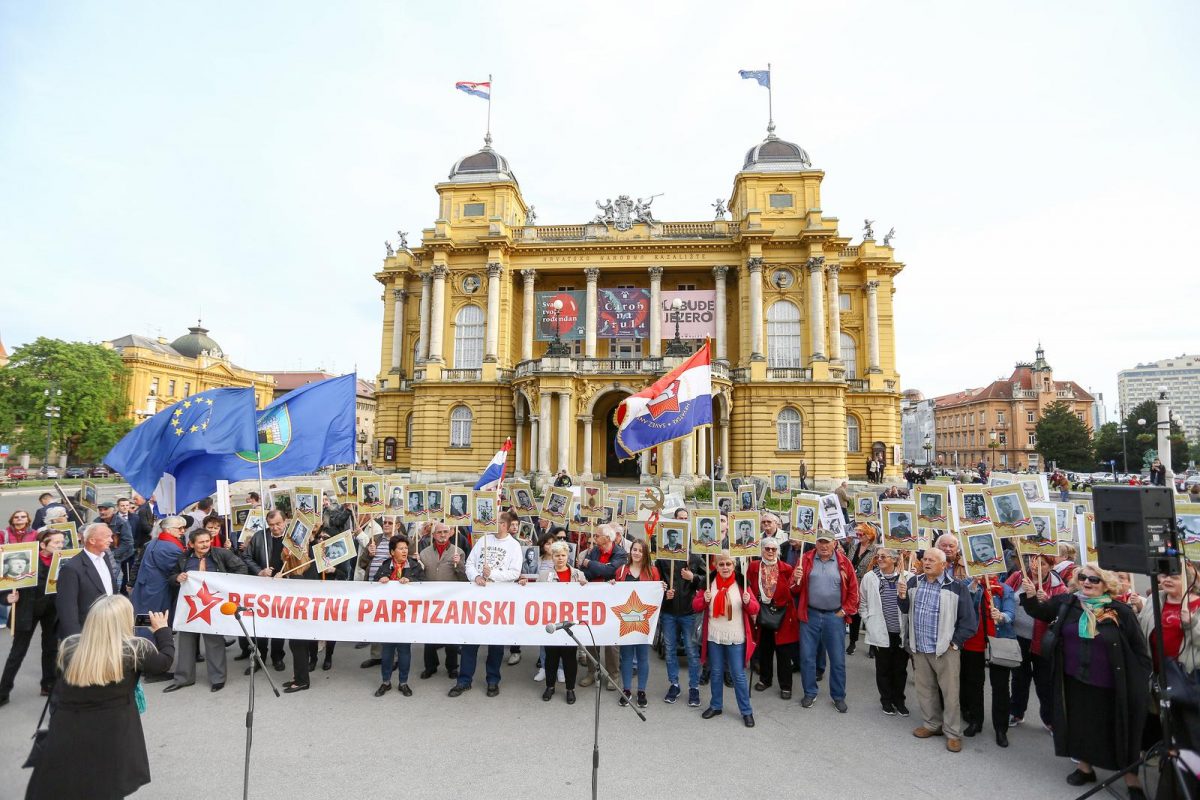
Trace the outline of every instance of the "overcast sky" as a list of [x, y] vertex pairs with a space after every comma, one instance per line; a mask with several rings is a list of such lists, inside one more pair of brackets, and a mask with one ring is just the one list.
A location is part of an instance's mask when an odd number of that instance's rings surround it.
[[727, 196], [746, 149], [764, 136], [767, 92], [736, 73], [772, 62], [777, 133], [802, 145], [825, 173], [822, 206], [857, 241], [864, 216], [876, 219], [876, 235], [897, 228], [897, 345], [902, 384], [934, 396], [1004, 377], [1042, 341], [1055, 372], [1116, 400], [1116, 371], [1140, 362], [1197, 351], [1195, 223], [1200, 214], [1198, 8], [1196, 3], [517, 3], [209, 2], [0, 3], [0, 336], [10, 350], [41, 335], [99, 341], [130, 333], [177, 337], [200, 316], [235, 363], [258, 370], [317, 368], [374, 375], [379, 368], [381, 243], [403, 227], [414, 244], [436, 215], [434, 185], [458, 158], [481, 146], [486, 103], [453, 90], [454, 81], [495, 79], [492, 131], [544, 225], [584, 222], [598, 197], [663, 193], [654, 210], [666, 220], [709, 220], [713, 198]]

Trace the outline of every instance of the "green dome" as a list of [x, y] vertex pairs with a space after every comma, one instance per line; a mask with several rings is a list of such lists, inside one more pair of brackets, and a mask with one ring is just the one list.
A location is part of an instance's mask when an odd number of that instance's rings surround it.
[[219, 344], [207, 335], [209, 331], [202, 327], [199, 320], [197, 326], [189, 327], [189, 333], [178, 338], [170, 346], [181, 355], [190, 358], [195, 358], [204, 353], [218, 358], [223, 357], [223, 352]]

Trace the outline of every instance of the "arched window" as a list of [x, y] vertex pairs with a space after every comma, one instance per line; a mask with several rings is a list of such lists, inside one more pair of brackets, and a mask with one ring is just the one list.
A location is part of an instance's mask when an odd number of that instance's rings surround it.
[[849, 380], [857, 378], [857, 356], [856, 343], [853, 337], [846, 333], [840, 333], [840, 339], [841, 357], [845, 370], [844, 377]]
[[802, 367], [800, 310], [791, 302], [780, 300], [772, 304], [767, 310], [767, 345], [768, 367]]
[[409, 413], [406, 417], [405, 428], [405, 447], [411, 450], [413, 441], [413, 414]]
[[857, 418], [851, 415], [847, 415], [847, 448], [849, 453], [858, 453], [861, 449], [860, 425]]
[[777, 419], [777, 450], [798, 451], [802, 449], [801, 415], [795, 408], [786, 407], [779, 412]]
[[471, 447], [471, 440], [473, 416], [469, 408], [460, 405], [454, 408], [450, 416], [451, 428], [450, 447]]
[[475, 305], [466, 305], [461, 308], [455, 317], [455, 340], [454, 369], [479, 369], [482, 365], [484, 343], [485, 321], [484, 313], [480, 307]]

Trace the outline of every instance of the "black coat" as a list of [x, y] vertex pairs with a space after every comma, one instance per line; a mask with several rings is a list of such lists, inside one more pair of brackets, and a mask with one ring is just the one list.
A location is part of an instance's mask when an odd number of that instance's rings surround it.
[[[706, 567], [703, 556], [690, 555], [686, 562], [673, 560], [659, 559], [654, 562], [664, 582], [675, 590], [675, 597], [669, 601], [664, 594], [662, 613], [668, 613], [677, 616], [689, 616], [695, 613], [692, 609], [693, 598], [703, 583], [703, 577], [706, 573]], [[680, 574], [685, 567], [693, 573], [693, 580], [685, 581]]]
[[[249, 574], [249, 570], [243, 559], [232, 551], [225, 548], [214, 547], [209, 550], [207, 568], [211, 571], [223, 573], [242, 574]], [[190, 548], [180, 554], [176, 564], [168, 576], [169, 580], [173, 581], [185, 570], [188, 559], [193, 555]]]
[[[54, 596], [44, 594], [50, 568], [38, 558], [38, 568], [37, 586], [17, 590], [19, 594], [19, 599], [12, 613], [14, 618], [15, 632], [32, 631], [40, 619], [44, 629], [53, 629], [57, 619]], [[0, 604], [8, 605], [8, 592], [0, 592]]]
[[26, 792], [26, 800], [61, 800], [86, 797], [92, 800], [112, 800], [125, 797], [151, 781], [144, 735], [134, 696], [134, 688], [142, 673], [157, 674], [170, 670], [175, 655], [171, 629], [163, 628], [154, 634], [157, 651], [151, 650], [138, 664], [130, 660], [121, 681], [103, 686], [75, 687], [60, 679], [54, 689], [56, 703], [39, 765], [34, 768]]
[[[406, 578], [413, 582], [419, 582], [424, 581], [424, 570], [423, 566], [419, 560], [410, 557], [407, 562], [400, 576]], [[380, 565], [372, 579], [375, 583], [385, 577], [390, 577], [394, 564], [390, 557]]]
[[105, 587], [85, 550], [61, 565], [57, 585], [55, 600], [59, 624], [59, 639], [81, 632], [83, 622], [92, 603], [98, 598], [106, 594]]

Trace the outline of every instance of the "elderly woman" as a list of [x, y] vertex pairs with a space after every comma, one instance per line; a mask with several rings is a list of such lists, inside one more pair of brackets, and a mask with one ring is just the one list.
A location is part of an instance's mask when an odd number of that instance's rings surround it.
[[[33, 529], [28, 511], [16, 510], [10, 516], [7, 527], [0, 534], [0, 545], [7, 544], [16, 544], [29, 542], [37, 540], [37, 532]], [[66, 514], [64, 509], [63, 517], [65, 520]]]
[[[1050, 624], [1043, 656], [1050, 660], [1053, 692], [1053, 734], [1056, 754], [1077, 760], [1077, 768], [1066, 778], [1068, 785], [1079, 786], [1096, 781], [1095, 768], [1120, 770], [1138, 759], [1148, 700], [1147, 686], [1152, 666], [1145, 639], [1133, 609], [1113, 597], [1120, 589], [1114, 573], [1089, 565], [1078, 570], [1071, 592], [1052, 596], [1026, 578], [1022, 585], [1021, 606], [1034, 618]], [[1136, 771], [1124, 776], [1131, 798], [1144, 798]]]
[[755, 691], [762, 692], [771, 687], [777, 666], [781, 698], [786, 700], [792, 697], [792, 664], [791, 651], [798, 640], [798, 622], [795, 611], [794, 596], [799, 594], [800, 587], [793, 584], [793, 567], [780, 560], [780, 542], [773, 536], [764, 536], [761, 542], [762, 555], [761, 560], [751, 562], [747, 570], [746, 580], [751, 592], [755, 593], [762, 607], [756, 625], [758, 660], [760, 679], [754, 686]]
[[[864, 576], [872, 567], [877, 546], [877, 539], [878, 533], [875, 527], [869, 523], [860, 523], [855, 528], [855, 539], [850, 542], [848, 555], [855, 570], [857, 579], [861, 583]], [[846, 651], [847, 655], [852, 655], [855, 651], [861, 627], [861, 618], [859, 614], [849, 616], [849, 644]]]
[[14, 624], [12, 645], [0, 681], [0, 706], [7, 704], [18, 671], [31, 643], [35, 628], [41, 624], [41, 695], [48, 696], [55, 683], [55, 657], [58, 649], [57, 632], [57, 615], [54, 596], [45, 593], [49, 569], [54, 553], [63, 550], [65, 538], [62, 531], [49, 529], [38, 534], [39, 554], [36, 586], [12, 591], [0, 597], [0, 602], [7, 606], [13, 606]]
[[908, 655], [904, 647], [904, 627], [897, 600], [897, 585], [907, 582], [911, 574], [900, 570], [897, 550], [879, 547], [875, 553], [875, 564], [861, 578], [858, 616], [866, 628], [866, 644], [874, 649], [876, 682], [883, 713], [890, 715], [909, 716], [905, 695], [907, 677]]
[[693, 602], [693, 611], [704, 612], [701, 641], [701, 658], [710, 668], [713, 678], [710, 682], [710, 705], [702, 714], [702, 719], [710, 719], [723, 713], [723, 681], [717, 678], [728, 668], [732, 676], [736, 699], [746, 727], [755, 726], [745, 668], [749, 663], [754, 651], [753, 620], [757, 617], [761, 606], [753, 591], [748, 590], [741, 575], [736, 573], [734, 559], [725, 551], [716, 558], [716, 569], [704, 594], [696, 596]]
[[[420, 561], [409, 557], [409, 541], [402, 535], [393, 535], [388, 543], [389, 559], [379, 566], [372, 579], [382, 584], [393, 582], [403, 585], [424, 580], [424, 571]], [[381, 645], [381, 684], [374, 693], [374, 697], [383, 697], [391, 688], [391, 679], [393, 671], [398, 672], [398, 692], [408, 698], [413, 694], [407, 683], [411, 662], [411, 643], [386, 642]]]
[[960, 660], [960, 705], [966, 726], [964, 736], [971, 737], [982, 731], [984, 719], [984, 687], [985, 669], [991, 685], [991, 715], [997, 746], [1008, 747], [1007, 733], [1010, 709], [1010, 677], [1013, 670], [995, 663], [986, 663], [986, 656], [989, 637], [1017, 639], [1012, 624], [1016, 609], [1016, 601], [1013, 589], [993, 576], [973, 577], [969, 584], [969, 597], [975, 609], [978, 625], [975, 633], [963, 645]]
[[[546, 687], [542, 696], [543, 701], [550, 701], [554, 695], [556, 678], [564, 681], [566, 703], [571, 704], [576, 702], [575, 688], [578, 669], [574, 645], [558, 646], [545, 646], [544, 678]], [[555, 538], [549, 546], [549, 551], [552, 561], [552, 566], [539, 572], [537, 580], [541, 582], [577, 583], [585, 585], [588, 581], [583, 572], [570, 566], [569, 561], [570, 548], [568, 542], [564, 539]]]

